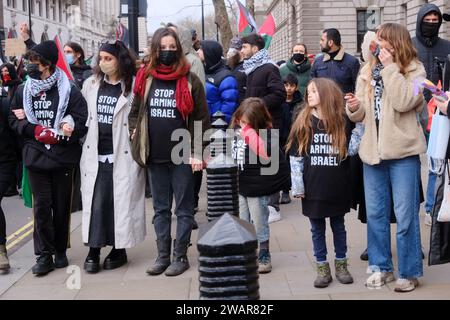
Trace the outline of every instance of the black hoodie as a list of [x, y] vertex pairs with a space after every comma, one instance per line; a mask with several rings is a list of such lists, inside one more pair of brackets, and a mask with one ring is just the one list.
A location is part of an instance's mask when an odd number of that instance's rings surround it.
[[[423, 63], [427, 73], [427, 78], [436, 84], [441, 80], [442, 82], [442, 70], [440, 67], [439, 61], [444, 62], [450, 53], [450, 42], [441, 38], [437, 34], [433, 37], [429, 38], [425, 37], [422, 32], [422, 23], [425, 16], [432, 12], [436, 12], [439, 16], [439, 27], [442, 23], [442, 15], [439, 8], [433, 4], [424, 4], [419, 11], [417, 16], [416, 35], [412, 40], [418, 52], [419, 60]], [[427, 101], [429, 101], [432, 97], [430, 92], [426, 90], [424, 94]]]
[[80, 66], [72, 64], [70, 67], [73, 74], [74, 80], [80, 90], [82, 89], [84, 81], [90, 77], [93, 74], [92, 69], [89, 65], [80, 65]]

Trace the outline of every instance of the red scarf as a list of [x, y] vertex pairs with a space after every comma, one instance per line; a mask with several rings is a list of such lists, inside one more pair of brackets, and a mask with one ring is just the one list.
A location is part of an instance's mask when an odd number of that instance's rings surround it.
[[[178, 111], [180, 112], [184, 120], [193, 111], [194, 103], [190, 90], [189, 91], [187, 76], [190, 70], [190, 65], [186, 65], [180, 72], [173, 71], [172, 67], [163, 65], [159, 65], [158, 67], [150, 72], [150, 75], [159, 80], [170, 81], [177, 80], [175, 94], [175, 98]], [[135, 94], [143, 97], [145, 93], [145, 86], [147, 77], [146, 72], [146, 68], [143, 66], [138, 72], [136, 78], [136, 83], [134, 91]]]

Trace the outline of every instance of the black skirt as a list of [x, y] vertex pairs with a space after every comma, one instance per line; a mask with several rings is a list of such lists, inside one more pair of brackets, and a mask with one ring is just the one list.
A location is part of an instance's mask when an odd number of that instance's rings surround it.
[[115, 242], [114, 221], [114, 204], [113, 181], [113, 164], [107, 162], [105, 163], [99, 162], [99, 167], [94, 189], [92, 205], [90, 226], [89, 235], [89, 241], [86, 245], [92, 248], [101, 248], [107, 246], [114, 246]]
[[315, 219], [328, 218], [338, 216], [342, 216], [350, 211], [350, 201], [346, 202], [345, 201], [341, 202], [334, 202], [314, 200], [310, 200], [302, 199], [302, 211], [305, 216], [309, 218]]

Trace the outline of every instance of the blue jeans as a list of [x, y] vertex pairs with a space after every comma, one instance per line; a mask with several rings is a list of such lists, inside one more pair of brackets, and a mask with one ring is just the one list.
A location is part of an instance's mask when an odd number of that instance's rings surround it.
[[259, 243], [269, 241], [270, 236], [269, 221], [269, 212], [268, 203], [270, 198], [269, 196], [255, 197], [245, 197], [239, 194], [240, 219], [253, 223], [255, 227], [256, 231], [257, 239]]
[[[397, 242], [398, 268], [400, 278], [416, 278], [423, 275], [423, 266], [421, 254], [421, 243], [419, 223], [419, 212], [420, 200], [419, 196], [420, 184], [420, 161], [418, 155], [398, 160], [386, 160], [377, 165], [364, 165], [364, 182], [367, 213], [368, 246], [369, 264], [373, 271], [392, 272], [393, 268], [391, 248], [390, 219], [392, 201], [397, 222], [397, 232], [396, 236]], [[391, 192], [393, 197], [391, 201]]]
[[194, 220], [194, 191], [193, 176], [191, 166], [185, 164], [179, 165], [175, 165], [171, 163], [163, 164], [149, 164], [150, 175], [150, 179], [153, 201], [153, 206], [155, 214], [154, 221], [154, 226], [156, 235], [158, 241], [171, 242], [171, 219], [172, 199], [175, 198], [175, 214], [177, 218], [176, 238], [178, 246], [187, 246], [190, 242], [191, 233]]
[[437, 175], [429, 171], [428, 176], [428, 181], [425, 206], [425, 211], [429, 214], [432, 210], [434, 205], [435, 199], [435, 187], [436, 183]]
[[[322, 218], [316, 219], [310, 218], [312, 238], [313, 244], [314, 255], [317, 262], [327, 262], [326, 232], [326, 219]], [[330, 223], [333, 233], [333, 237], [334, 245], [335, 249], [336, 259], [342, 259], [346, 258], [347, 248], [345, 221], [344, 216], [336, 216], [330, 218]]]

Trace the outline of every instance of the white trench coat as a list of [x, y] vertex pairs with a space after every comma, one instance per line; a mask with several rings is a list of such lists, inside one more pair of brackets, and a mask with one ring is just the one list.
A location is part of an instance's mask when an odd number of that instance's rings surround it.
[[[117, 103], [113, 117], [113, 143], [114, 155], [113, 178], [114, 200], [115, 245], [116, 249], [134, 247], [145, 239], [146, 233], [145, 210], [145, 172], [132, 158], [128, 125], [128, 116], [131, 108], [127, 98], [121, 95]], [[82, 222], [82, 237], [84, 243], [88, 243], [94, 188], [98, 171], [98, 144], [99, 140], [97, 106], [97, 98], [100, 82], [93, 76], [85, 81], [82, 92], [87, 102], [89, 115], [87, 122], [88, 132], [83, 147], [80, 164], [81, 178], [81, 188], [83, 209]]]

